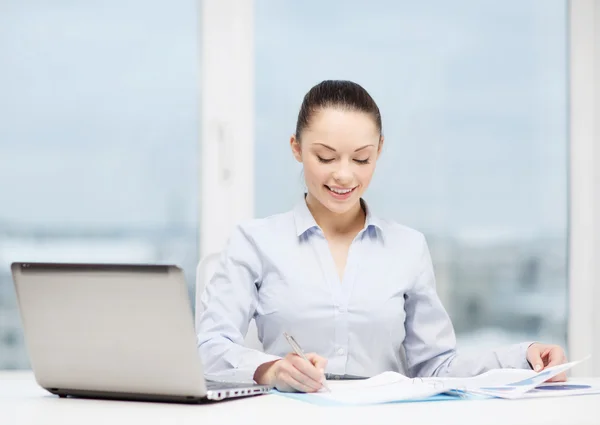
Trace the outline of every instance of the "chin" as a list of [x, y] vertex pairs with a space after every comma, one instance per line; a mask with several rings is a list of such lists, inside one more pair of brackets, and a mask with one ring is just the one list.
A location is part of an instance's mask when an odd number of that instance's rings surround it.
[[[338, 214], [343, 214], [349, 211], [359, 202], [359, 198], [353, 198], [343, 201], [339, 201], [328, 199], [327, 202], [323, 202], [324, 206], [333, 213]], [[325, 195], [328, 196], [328, 194]]]

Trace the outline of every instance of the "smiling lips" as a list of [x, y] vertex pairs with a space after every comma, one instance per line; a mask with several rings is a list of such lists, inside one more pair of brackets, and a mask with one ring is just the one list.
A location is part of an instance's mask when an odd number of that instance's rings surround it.
[[356, 188], [358, 186], [350, 188], [333, 187], [325, 185], [331, 195], [336, 199], [340, 200], [344, 200], [350, 197], [352, 193]]

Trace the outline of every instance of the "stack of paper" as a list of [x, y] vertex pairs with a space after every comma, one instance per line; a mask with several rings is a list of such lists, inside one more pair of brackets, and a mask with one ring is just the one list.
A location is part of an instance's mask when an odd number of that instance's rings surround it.
[[572, 362], [546, 369], [538, 373], [531, 370], [509, 369], [496, 369], [471, 378], [410, 378], [395, 372], [386, 372], [368, 379], [347, 381], [328, 381], [330, 392], [325, 390], [311, 394], [286, 394], [294, 398], [319, 404], [342, 404], [351, 405], [384, 403], [406, 401], [421, 401], [442, 399], [477, 398], [490, 398], [495, 397], [509, 399], [548, 396], [558, 396], [600, 393], [600, 387], [561, 383], [555, 384], [543, 383], [549, 379], [569, 369], [579, 362]]
[[467, 394], [475, 394], [508, 399], [522, 398], [530, 391], [534, 389], [553, 377], [571, 368], [581, 361], [576, 361], [548, 368], [538, 373], [526, 370], [504, 369], [499, 369], [490, 371], [475, 377], [451, 382], [446, 385], [452, 390], [462, 391]]

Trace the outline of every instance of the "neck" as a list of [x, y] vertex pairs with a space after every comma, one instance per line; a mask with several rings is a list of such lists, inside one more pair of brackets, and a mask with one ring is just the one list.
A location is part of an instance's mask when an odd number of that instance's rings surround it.
[[356, 205], [346, 212], [339, 214], [332, 212], [321, 204], [320, 202], [309, 193], [306, 197], [306, 204], [318, 225], [326, 235], [331, 235], [352, 233], [360, 231], [364, 227], [366, 216], [360, 202], [357, 202]]

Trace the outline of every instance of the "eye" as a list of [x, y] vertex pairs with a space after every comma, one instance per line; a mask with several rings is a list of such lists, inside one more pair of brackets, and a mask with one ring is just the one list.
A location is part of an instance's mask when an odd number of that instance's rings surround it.
[[325, 164], [329, 163], [333, 161], [333, 158], [322, 158], [321, 156], [317, 155], [318, 160], [322, 163], [326, 163]]
[[367, 158], [363, 160], [357, 159], [354, 160], [355, 162], [363, 165], [368, 164], [369, 164], [369, 158]]

